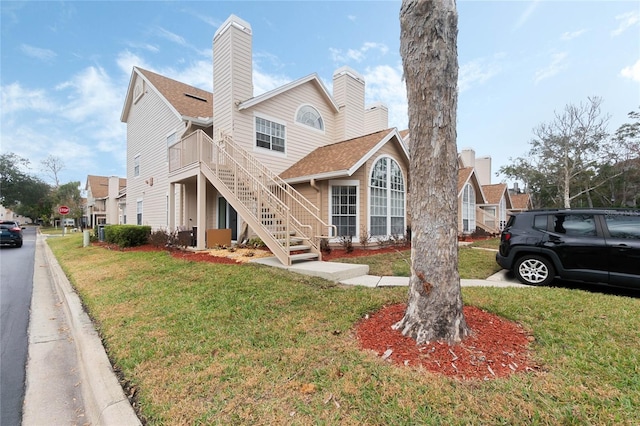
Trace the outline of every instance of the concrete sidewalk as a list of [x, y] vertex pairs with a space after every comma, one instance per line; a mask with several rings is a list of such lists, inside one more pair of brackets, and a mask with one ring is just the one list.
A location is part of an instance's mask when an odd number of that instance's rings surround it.
[[23, 410], [23, 426], [78, 424], [105, 425], [141, 425], [112, 368], [100, 339], [90, 319], [83, 309], [81, 302], [45, 241], [46, 237], [39, 234], [36, 243], [35, 266], [29, 330], [29, 346], [26, 370], [26, 389]]
[[[251, 262], [289, 270], [289, 271], [306, 275], [317, 276], [332, 281], [347, 285], [354, 285], [375, 288], [375, 287], [408, 286], [410, 277], [380, 276], [368, 275], [369, 265], [362, 265], [334, 262], [312, 261], [297, 263], [290, 266], [285, 266], [276, 257], [267, 257], [253, 260]], [[511, 287], [530, 287], [520, 283], [516, 279], [508, 274], [505, 269], [483, 280], [479, 279], [461, 279], [461, 287], [474, 286]]]

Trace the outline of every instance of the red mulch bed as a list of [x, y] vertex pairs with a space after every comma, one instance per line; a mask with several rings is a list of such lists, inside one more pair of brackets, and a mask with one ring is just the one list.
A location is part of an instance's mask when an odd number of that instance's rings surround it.
[[528, 344], [533, 338], [519, 325], [473, 306], [464, 306], [464, 314], [468, 325], [472, 330], [472, 335], [466, 338], [459, 344], [451, 346], [440, 341], [418, 346], [414, 339], [402, 335], [400, 331], [392, 329], [392, 325], [401, 320], [407, 307], [404, 303], [385, 307], [361, 321], [356, 327], [356, 334], [362, 349], [372, 350], [382, 357], [388, 349], [393, 352], [385, 359], [397, 365], [413, 367], [421, 366], [429, 371], [464, 380], [469, 379], [490, 379], [508, 376], [517, 372], [533, 371], [539, 368], [528, 356]]
[[[406, 308], [406, 303], [387, 306], [356, 324], [356, 335], [362, 349], [371, 350], [382, 356], [388, 350], [392, 351], [386, 360], [400, 366], [422, 367], [432, 372], [464, 380], [475, 379], [491, 379], [508, 376], [517, 372], [535, 371], [539, 368], [528, 356], [528, 343], [534, 339], [521, 326], [473, 306], [464, 306], [464, 316], [473, 333], [459, 344], [452, 346], [439, 342], [418, 346], [413, 339], [402, 335], [400, 331], [392, 330], [392, 325], [401, 320]], [[327, 261], [339, 258], [364, 256], [368, 255], [409, 250], [409, 247], [386, 247], [367, 250], [356, 248], [348, 253], [343, 249], [332, 249], [331, 254], [323, 253], [323, 260]], [[235, 259], [213, 256], [205, 252], [192, 252], [175, 249], [169, 251], [173, 257], [189, 261], [200, 261], [227, 264], [240, 264]], [[149, 244], [137, 247], [123, 249], [104, 243], [92, 243], [110, 249], [128, 251], [158, 251], [162, 249]]]

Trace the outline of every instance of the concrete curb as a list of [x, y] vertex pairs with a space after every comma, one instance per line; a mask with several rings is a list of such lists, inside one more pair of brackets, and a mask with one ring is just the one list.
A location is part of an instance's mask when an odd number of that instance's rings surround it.
[[[69, 322], [70, 331], [75, 343], [78, 355], [78, 364], [83, 385], [83, 399], [85, 403], [85, 413], [94, 425], [116, 426], [127, 425], [142, 425], [121, 387], [105, 351], [100, 338], [87, 314], [84, 310], [79, 297], [71, 285], [48, 245], [42, 241], [45, 256], [57, 292], [63, 303]], [[38, 235], [38, 240], [44, 238]]]

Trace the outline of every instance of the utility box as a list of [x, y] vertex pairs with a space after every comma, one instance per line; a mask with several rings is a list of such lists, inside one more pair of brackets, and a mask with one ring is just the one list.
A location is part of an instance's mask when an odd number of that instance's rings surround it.
[[206, 248], [213, 248], [223, 246], [227, 246], [227, 247], [231, 245], [231, 229], [207, 229], [206, 234]]

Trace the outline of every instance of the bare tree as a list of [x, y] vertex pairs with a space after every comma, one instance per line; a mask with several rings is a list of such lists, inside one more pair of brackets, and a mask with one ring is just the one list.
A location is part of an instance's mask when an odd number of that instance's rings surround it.
[[457, 48], [457, 13], [454, 0], [403, 0], [400, 13], [401, 35], [401, 53], [407, 90], [411, 147], [410, 172], [410, 208], [412, 216], [412, 232], [411, 273], [408, 305], [403, 319], [393, 326], [416, 340], [418, 344], [438, 340], [452, 343], [460, 341], [470, 333], [464, 317], [458, 269], [457, 233], [457, 177], [458, 173], [456, 135], [457, 83], [458, 71]]
[[609, 118], [601, 113], [600, 107], [602, 100], [598, 97], [590, 97], [587, 102], [578, 105], [568, 104], [561, 113], [555, 112], [553, 120], [549, 123], [542, 123], [532, 131], [536, 137], [530, 142], [531, 148], [526, 158], [512, 160], [513, 165], [501, 167], [500, 172], [507, 176], [530, 181], [533, 176], [542, 176], [544, 183], [539, 183], [540, 188], [548, 188], [553, 203], [570, 209], [572, 200], [585, 196], [589, 200], [590, 192], [606, 183], [612, 176], [597, 175], [598, 169], [606, 159], [608, 149], [606, 128]]
[[52, 155], [49, 155], [47, 158], [41, 161], [42, 166], [44, 171], [47, 175], [54, 183], [56, 189], [60, 186], [59, 178], [59, 174], [65, 167], [64, 160], [60, 157]]

